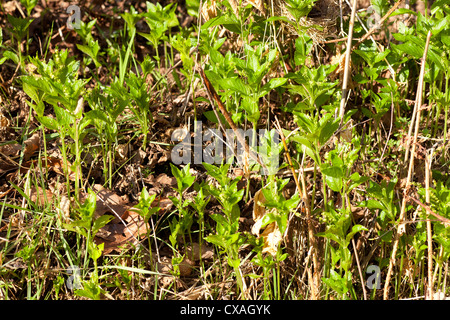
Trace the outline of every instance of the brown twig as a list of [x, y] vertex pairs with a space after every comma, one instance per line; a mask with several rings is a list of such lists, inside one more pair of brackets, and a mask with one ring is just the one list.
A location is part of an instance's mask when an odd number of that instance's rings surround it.
[[383, 24], [386, 19], [394, 12], [401, 3], [404, 0], [399, 0], [399, 1], [395, 3], [393, 7], [382, 17], [378, 23], [378, 24], [373, 27], [352, 47], [352, 50], [356, 49], [359, 45], [372, 35], [379, 27], [379, 26]]
[[257, 154], [250, 149], [242, 134], [232, 119], [231, 115], [223, 104], [219, 96], [215, 90], [211, 83], [205, 74], [202, 67], [198, 66], [199, 72], [201, 76], [203, 84], [207, 90], [208, 94], [216, 103], [220, 111], [231, 128], [235, 134], [240, 144], [244, 147], [246, 155], [248, 155], [254, 160], [260, 164], [263, 168], [267, 170], [266, 165], [258, 158]]
[[450, 226], [450, 219], [443, 217], [440, 215], [436, 213], [428, 206], [424, 204], [418, 200], [408, 195], [407, 194], [406, 198], [413, 201], [424, 209], [425, 209], [427, 213], [432, 215], [446, 226]]

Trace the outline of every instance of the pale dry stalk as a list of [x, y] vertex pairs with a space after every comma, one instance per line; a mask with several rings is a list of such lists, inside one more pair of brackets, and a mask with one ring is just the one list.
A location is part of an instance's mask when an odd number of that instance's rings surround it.
[[352, 45], [353, 34], [353, 30], [356, 12], [356, 6], [357, 0], [353, 0], [352, 10], [350, 19], [348, 36], [347, 41], [347, 46], [345, 58], [345, 63], [343, 80], [342, 89], [342, 94], [340, 104], [339, 116], [341, 120], [339, 121], [342, 126], [343, 122], [347, 97], [348, 85], [348, 80], [350, 72], [350, 64]]
[[[426, 225], [427, 229], [428, 263], [428, 293], [429, 299], [433, 300], [433, 258], [432, 235], [432, 231], [431, 224], [430, 215], [431, 214], [427, 213], [427, 220]], [[426, 192], [426, 205], [430, 205], [430, 187], [429, 189], [430, 181], [430, 176], [432, 157], [433, 150], [428, 154], [426, 155], [425, 162], [425, 172], [426, 178], [425, 176]]]
[[398, 247], [400, 237], [405, 231], [405, 224], [404, 226], [406, 204], [408, 197], [408, 192], [411, 182], [413, 173], [415, 149], [417, 141], [418, 132], [419, 130], [421, 106], [422, 102], [424, 77], [426, 60], [428, 49], [431, 37], [431, 31], [429, 31], [427, 37], [426, 43], [421, 63], [421, 68], [416, 97], [416, 103], [415, 110], [417, 113], [415, 117], [415, 131], [411, 150], [411, 154], [406, 183], [403, 194], [402, 204], [398, 222], [397, 231], [395, 235], [390, 262], [384, 288], [383, 299], [388, 300], [389, 285], [392, 274]]

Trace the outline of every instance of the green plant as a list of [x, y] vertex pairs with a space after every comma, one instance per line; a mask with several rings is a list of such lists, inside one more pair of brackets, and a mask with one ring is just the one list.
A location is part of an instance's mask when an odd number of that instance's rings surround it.
[[234, 269], [238, 287], [242, 292], [245, 288], [245, 283], [240, 268], [239, 250], [240, 246], [244, 244], [245, 236], [239, 232], [239, 222], [240, 210], [237, 204], [242, 198], [244, 193], [244, 189], [238, 190], [237, 184], [241, 177], [233, 179], [229, 178], [227, 174], [230, 164], [225, 164], [218, 167], [204, 162], [203, 164], [207, 171], [219, 184], [218, 188], [210, 186], [207, 188], [208, 192], [218, 200], [222, 207], [224, 215], [218, 214], [211, 215], [211, 217], [216, 223], [216, 234], [211, 234], [206, 237], [205, 240], [220, 247], [227, 256], [227, 261], [230, 267]]
[[138, 120], [143, 137], [142, 149], [146, 150], [150, 123], [152, 120], [152, 115], [150, 111], [151, 101], [153, 100], [149, 85], [147, 81], [147, 75], [150, 74], [155, 64], [147, 57], [140, 65], [142, 70], [142, 75], [139, 75], [133, 72], [128, 73], [125, 79], [127, 90], [128, 106]]
[[68, 230], [72, 231], [85, 238], [86, 243], [87, 253], [84, 260], [83, 269], [86, 270], [88, 266], [88, 257], [93, 260], [94, 270], [90, 275], [90, 279], [87, 281], [82, 281], [83, 289], [79, 289], [75, 291], [76, 294], [82, 296], [93, 299], [98, 300], [104, 291], [100, 287], [98, 281], [98, 268], [97, 261], [100, 257], [103, 250], [104, 244], [97, 245], [94, 241], [95, 236], [99, 230], [114, 218], [112, 215], [102, 215], [94, 220], [94, 215], [96, 208], [96, 194], [90, 189], [88, 189], [88, 194], [85, 202], [77, 209], [79, 217], [72, 222], [64, 224], [64, 227]]
[[114, 146], [118, 144], [119, 126], [118, 121], [118, 117], [122, 114], [129, 103], [127, 96], [127, 89], [119, 83], [119, 80], [116, 76], [109, 86], [102, 87], [98, 86], [89, 91], [86, 98], [91, 110], [85, 114], [85, 118], [91, 119], [94, 125], [97, 130], [97, 134], [101, 145], [103, 156], [103, 171], [105, 182], [107, 182], [110, 189], [112, 186], [112, 176], [114, 169], [115, 150]]
[[[318, 120], [319, 115], [317, 112], [315, 117], [308, 116], [306, 113], [298, 113], [296, 119], [300, 130], [297, 132], [292, 132], [288, 140], [296, 142], [298, 145], [298, 150], [307, 155], [314, 161], [314, 181], [317, 176], [317, 167], [322, 168], [322, 161], [320, 155], [320, 150], [325, 146], [326, 146], [332, 136], [339, 126], [339, 119], [333, 119], [331, 113], [326, 113]], [[327, 210], [326, 184], [325, 180], [327, 175], [323, 174], [322, 176], [323, 182], [324, 210]], [[313, 196], [311, 200], [311, 206], [314, 206], [315, 184], [313, 190]], [[311, 208], [311, 212], [315, 209]]]
[[7, 15], [8, 22], [12, 25], [12, 30], [11, 28], [7, 28], [13, 39], [15, 39], [17, 47], [11, 50], [7, 50], [3, 52], [3, 57], [10, 59], [21, 68], [22, 72], [25, 70], [24, 63], [22, 43], [23, 40], [26, 36], [26, 47], [25, 52], [28, 52], [29, 38], [28, 28], [33, 21], [33, 19], [25, 18], [17, 18], [11, 15]]
[[[146, 188], [143, 188], [140, 195], [138, 204], [134, 206], [131, 210], [136, 212], [143, 218], [145, 223], [148, 228], [149, 222], [152, 216], [160, 210], [160, 207], [152, 205], [156, 198], [156, 194], [150, 195]], [[152, 220], [151, 226], [152, 228], [147, 230], [147, 235], [149, 247], [151, 248], [151, 242], [149, 236], [150, 231], [153, 230], [153, 234], [155, 242], [155, 246], [157, 245], [156, 232], [154, 225]], [[152, 250], [150, 250], [150, 256], [151, 264], [153, 267], [153, 259]]]
[[31, 12], [34, 8], [36, 5], [38, 1], [36, 0], [20, 0], [20, 2], [25, 8], [27, 12], [27, 15], [30, 16]]
[[179, 22], [175, 14], [176, 7], [173, 3], [169, 4], [163, 8], [159, 2], [155, 5], [147, 1], [146, 3], [147, 7], [147, 12], [143, 14], [146, 22], [150, 29], [150, 33], [147, 34], [139, 32], [138, 34], [147, 39], [155, 49], [156, 53], [155, 59], [156, 59], [158, 67], [161, 68], [160, 57], [158, 49], [159, 42], [167, 39], [166, 32], [172, 28], [178, 26]]
[[316, 236], [321, 236], [334, 241], [337, 244], [330, 246], [331, 252], [331, 265], [332, 269], [329, 270], [329, 275], [325, 275], [322, 280], [327, 286], [335, 291], [344, 299], [349, 299], [348, 292], [354, 299], [356, 298], [354, 289], [352, 283], [352, 271], [350, 270], [352, 262], [352, 256], [348, 247], [354, 235], [357, 233], [368, 229], [362, 225], [356, 224], [352, 226], [351, 210], [347, 208], [340, 209], [336, 211], [330, 208], [328, 212], [324, 212], [324, 216], [327, 222], [327, 228], [325, 232], [319, 233]]
[[[84, 44], [76, 44], [78, 49], [87, 55], [94, 63], [96, 68], [98, 68], [102, 65], [99, 60], [101, 54], [100, 47], [98, 40], [94, 40], [92, 34], [92, 30], [97, 21], [97, 18], [87, 23], [80, 21], [80, 27], [75, 29], [79, 36], [81, 37]], [[90, 64], [87, 60], [86, 65]]]
[[[38, 121], [48, 129], [57, 131], [62, 145], [61, 150], [68, 191], [70, 194], [70, 180], [69, 178], [71, 170], [75, 172], [75, 194], [78, 199], [81, 182], [81, 162], [82, 140], [86, 133], [84, 130], [91, 120], [83, 116], [83, 100], [81, 97], [85, 91], [85, 87], [89, 80], [78, 79], [78, 71], [80, 63], [73, 58], [68, 56], [68, 50], [58, 51], [54, 53], [53, 58], [47, 63], [43, 62], [36, 58], [30, 59], [36, 68], [37, 75], [29, 75], [21, 77], [25, 93], [35, 102], [30, 104], [36, 112]], [[74, 143], [73, 148], [69, 148], [75, 157], [73, 168], [69, 168], [67, 153], [68, 148], [65, 140], [67, 135], [73, 139]], [[44, 102], [52, 105], [56, 118], [43, 115], [45, 107]]]
[[[188, 209], [190, 201], [186, 200], [183, 201], [183, 194], [187, 189], [191, 187], [195, 180], [195, 177], [190, 174], [190, 164], [186, 165], [183, 169], [179, 169], [175, 166], [171, 164], [171, 171], [177, 182], [177, 187], [174, 189], [178, 192], [178, 197], [170, 197], [170, 199], [174, 204], [178, 212], [178, 219], [174, 216], [170, 225], [171, 233], [169, 237], [174, 253], [172, 260], [173, 265], [178, 268], [179, 263], [181, 263], [184, 257], [180, 255], [177, 249], [178, 247], [178, 236], [181, 236], [185, 248], [187, 243], [184, 235], [187, 233], [190, 241], [188, 242], [192, 243], [191, 229], [193, 222], [193, 215]], [[177, 269], [174, 269], [175, 273], [179, 273]]]
[[[285, 84], [287, 78], [274, 78], [269, 80], [266, 84], [262, 85], [263, 78], [266, 77], [276, 59], [277, 53], [277, 49], [270, 49], [260, 44], [254, 49], [248, 45], [245, 46], [245, 60], [235, 57], [234, 62], [237, 68], [245, 80], [235, 76], [220, 80], [219, 83], [223, 88], [234, 94], [239, 94], [242, 99], [236, 99], [236, 105], [240, 105], [242, 109], [246, 112], [247, 118], [252, 124], [254, 132], [256, 135], [257, 123], [260, 117], [259, 104], [260, 98], [264, 97], [272, 90]], [[269, 52], [265, 53], [266, 49]]]
[[325, 105], [335, 91], [334, 87], [338, 84], [330, 80], [328, 76], [336, 67], [336, 65], [329, 66], [321, 65], [317, 68], [312, 68], [304, 64], [312, 48], [311, 39], [305, 35], [297, 38], [295, 43], [296, 49], [294, 59], [295, 64], [302, 67], [297, 72], [286, 74], [286, 78], [290, 79], [294, 82], [286, 86], [291, 93], [295, 95], [299, 94], [302, 99], [299, 103], [289, 102], [284, 109], [296, 115], [309, 111], [311, 113], [320, 108], [322, 108], [330, 112], [334, 112], [333, 105]]

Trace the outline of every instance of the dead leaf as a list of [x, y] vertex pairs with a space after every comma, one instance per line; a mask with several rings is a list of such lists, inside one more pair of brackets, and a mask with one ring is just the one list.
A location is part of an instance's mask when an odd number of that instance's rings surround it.
[[34, 134], [28, 139], [24, 142], [25, 147], [24, 154], [24, 160], [27, 161], [34, 153], [34, 152], [38, 150], [40, 146], [40, 135], [38, 132]]
[[168, 274], [172, 271], [172, 268], [171, 259], [166, 256], [162, 256], [159, 262], [157, 262], [157, 269], [159, 273]]
[[173, 186], [177, 184], [176, 178], [174, 177], [170, 177], [166, 174], [164, 172], [156, 177], [156, 182], [161, 185], [168, 185]]
[[115, 157], [116, 161], [121, 165], [125, 163], [129, 158], [128, 154], [130, 150], [131, 149], [129, 144], [119, 144], [116, 148]]
[[[65, 176], [64, 169], [64, 167], [62, 159], [57, 158], [53, 157], [47, 157], [47, 162], [49, 169], [53, 170], [54, 172], [63, 176]], [[70, 173], [69, 174], [69, 180], [74, 181], [75, 181], [75, 172], [70, 169], [72, 165], [68, 160], [67, 165], [67, 167]]]
[[8, 128], [10, 124], [10, 121], [2, 114], [0, 114], [0, 128]]
[[[192, 272], [194, 265], [195, 267], [195, 262], [186, 257], [184, 257], [182, 261], [178, 264], [180, 275], [180, 276], [185, 277], [189, 276]], [[166, 256], [162, 256], [164, 257], [161, 257], [161, 261], [157, 263], [157, 266], [158, 272], [163, 273], [161, 274], [171, 275], [173, 268], [172, 259]]]
[[259, 235], [262, 223], [262, 218], [264, 217], [265, 213], [265, 207], [260, 204], [265, 204], [266, 200], [261, 190], [259, 190], [255, 193], [254, 198], [253, 219], [256, 223], [252, 226], [252, 230], [251, 230], [254, 235]]
[[265, 11], [264, 5], [262, 0], [249, 0], [250, 3], [256, 7], [264, 16], [266, 12]]
[[71, 204], [69, 199], [66, 195], [62, 195], [60, 201], [59, 205], [56, 209], [56, 210], [64, 220], [67, 223], [69, 223], [70, 215], [70, 204]]
[[198, 261], [201, 259], [210, 259], [212, 258], [214, 254], [214, 250], [210, 247], [202, 243], [201, 247], [199, 243], [192, 243], [186, 247], [186, 255], [190, 260], [194, 261]]
[[123, 222], [108, 224], [99, 230], [103, 231], [94, 238], [97, 245], [103, 243], [104, 243], [104, 247], [103, 254], [108, 254], [115, 250], [120, 252], [120, 247], [125, 246], [128, 244], [138, 244], [140, 235], [147, 234], [148, 226], [143, 219], [138, 213], [129, 210], [125, 212], [122, 218]]
[[267, 252], [275, 256], [278, 250], [278, 246], [282, 239], [282, 236], [277, 224], [274, 221], [266, 226], [261, 234], [260, 233], [261, 228], [263, 219], [266, 213], [266, 209], [263, 205], [266, 201], [261, 189], [255, 193], [254, 200], [253, 221], [254, 219], [255, 223], [252, 227], [251, 232], [255, 235], [259, 237], [263, 237], [264, 244], [262, 252], [265, 253]]
[[216, 0], [212, 0], [209, 2], [210, 1], [205, 1], [201, 9], [201, 14], [205, 20], [206, 21], [207, 21], [217, 16]]
[[49, 190], [45, 190], [40, 187], [34, 188], [36, 187], [32, 187], [30, 190], [29, 196], [31, 201], [35, 203], [39, 206], [43, 206], [44, 205], [52, 202], [53, 193]]
[[270, 223], [264, 230], [260, 236], [262, 236], [264, 241], [264, 243], [262, 253], [268, 252], [269, 253], [274, 257], [277, 253], [278, 249], [278, 245], [279, 245], [282, 239], [282, 236], [280, 231], [276, 223]]
[[178, 265], [180, 273], [180, 276], [185, 277], [189, 276], [192, 272], [195, 262], [186, 257], [184, 257], [184, 258]]
[[[35, 133], [30, 138], [25, 141], [24, 142], [24, 161], [28, 161], [35, 151], [39, 149], [40, 143], [40, 137], [39, 133]], [[15, 143], [13, 144], [7, 144], [0, 147], [0, 152], [4, 155], [10, 157], [12, 157], [19, 156], [20, 152], [22, 149], [22, 145], [18, 144], [19, 143]], [[2, 121], [0, 117], [0, 122]], [[2, 126], [0, 123], [0, 127]]]
[[[121, 197], [112, 191], [103, 187], [103, 186], [99, 184], [92, 185], [92, 189], [97, 195], [97, 206], [94, 218], [97, 218], [102, 215], [109, 212], [117, 218], [117, 216], [122, 217], [129, 208], [128, 203], [128, 199]], [[119, 222], [119, 220], [113, 220], [113, 222]]]
[[18, 156], [20, 151], [21, 151], [22, 147], [20, 144], [14, 143], [16, 144], [8, 144], [1, 146], [0, 147], [0, 153], [8, 157], [11, 157]]

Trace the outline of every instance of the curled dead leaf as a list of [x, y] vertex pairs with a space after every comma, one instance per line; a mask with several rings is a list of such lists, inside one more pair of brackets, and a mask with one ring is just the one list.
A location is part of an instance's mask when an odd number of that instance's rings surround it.
[[34, 133], [30, 138], [25, 141], [24, 142], [25, 147], [24, 154], [24, 160], [27, 161], [34, 153], [34, 152], [38, 150], [40, 146], [40, 135], [37, 131], [37, 133]]
[[279, 243], [282, 241], [282, 236], [280, 231], [278, 227], [275, 223], [270, 223], [264, 230], [260, 236], [262, 236], [264, 241], [263, 250], [262, 248], [262, 253], [266, 253], [267, 252], [274, 256], [277, 254], [278, 248]]
[[[52, 170], [56, 173], [60, 175], [65, 176], [64, 169], [64, 165], [62, 159], [57, 158], [53, 157], [49, 157], [48, 156], [47, 161], [48, 168]], [[68, 160], [67, 165], [67, 167], [70, 173], [69, 174], [69, 180], [74, 181], [75, 181], [75, 176], [76, 176], [75, 172], [71, 170], [72, 165]]]
[[121, 165], [125, 163], [129, 158], [128, 154], [130, 150], [131, 149], [129, 144], [119, 144], [116, 148], [115, 157], [116, 161]]
[[276, 255], [279, 245], [282, 240], [282, 236], [280, 230], [275, 222], [269, 223], [264, 229], [262, 233], [260, 233], [263, 219], [266, 213], [266, 208], [263, 206], [266, 200], [262, 192], [262, 188], [255, 193], [254, 198], [253, 220], [256, 221], [252, 227], [251, 232], [255, 235], [259, 237], [263, 237], [263, 243], [264, 241], [262, 252], [264, 253], [268, 252], [274, 256]]
[[8, 128], [10, 124], [10, 122], [8, 118], [7, 118], [2, 114], [0, 114], [0, 128]]
[[259, 190], [255, 193], [254, 198], [253, 219], [255, 222], [251, 230], [254, 235], [259, 235], [262, 223], [262, 219], [264, 216], [266, 211], [264, 206], [260, 204], [265, 204], [266, 200], [262, 192], [262, 190]]

